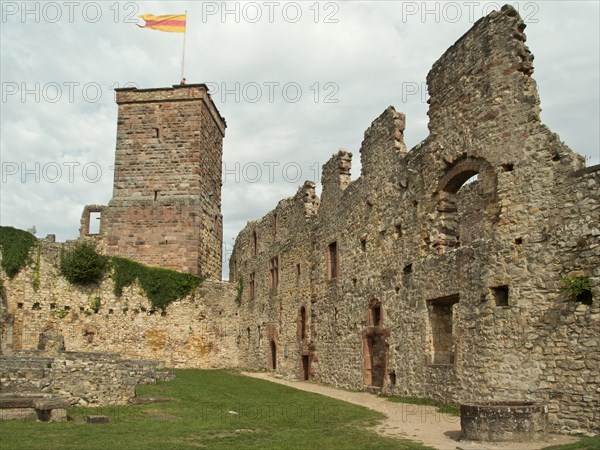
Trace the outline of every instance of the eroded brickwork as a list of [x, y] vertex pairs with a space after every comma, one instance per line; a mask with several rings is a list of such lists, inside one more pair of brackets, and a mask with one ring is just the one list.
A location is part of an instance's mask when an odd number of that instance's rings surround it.
[[[140, 262], [192, 273], [220, 280], [222, 251], [221, 178], [222, 143], [226, 125], [210, 98], [205, 85], [198, 84], [156, 89], [125, 88], [116, 90], [119, 107], [113, 197], [108, 206], [102, 210], [100, 234], [105, 243], [108, 254], [130, 258]], [[88, 228], [90, 211], [98, 210], [98, 206], [85, 209], [82, 221], [82, 235]]]
[[[310, 181], [260, 220], [249, 222], [237, 237], [230, 265], [233, 282], [243, 278], [247, 293], [254, 279], [254, 298], [244, 297], [241, 305], [242, 335], [240, 364], [255, 369], [273, 368], [286, 376], [312, 379], [336, 385], [458, 402], [535, 400], [548, 405], [552, 431], [598, 431], [599, 348], [600, 322], [600, 174], [599, 167], [584, 169], [584, 161], [540, 122], [539, 98], [533, 77], [532, 56], [525, 44], [524, 24], [513, 8], [507, 7], [480, 20], [436, 62], [428, 76], [430, 136], [408, 152], [403, 141], [405, 118], [391, 106], [369, 126], [360, 150], [362, 173], [357, 180], [350, 182], [351, 153], [341, 149], [323, 168], [323, 192], [319, 200]], [[561, 291], [564, 277], [589, 277], [592, 302], [578, 302]], [[272, 287], [272, 259], [278, 262], [278, 286]], [[298, 337], [303, 308], [306, 314], [306, 338]]]

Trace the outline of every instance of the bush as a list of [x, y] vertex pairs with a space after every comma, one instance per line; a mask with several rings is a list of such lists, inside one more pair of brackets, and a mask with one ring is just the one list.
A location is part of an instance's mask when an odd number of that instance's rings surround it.
[[101, 298], [97, 296], [92, 298], [89, 301], [89, 305], [92, 310], [96, 313], [100, 310], [101, 304]]
[[2, 253], [2, 261], [1, 265], [9, 278], [13, 278], [25, 265], [29, 263], [30, 259], [29, 255], [31, 250], [37, 242], [37, 238], [28, 232], [11, 227], [2, 226], [0, 229], [0, 249]]
[[70, 282], [74, 284], [86, 285], [100, 282], [109, 268], [109, 258], [98, 253], [96, 247], [96, 243], [86, 241], [76, 243], [72, 249], [61, 254], [60, 270], [62, 275]]
[[564, 277], [562, 281], [563, 281], [564, 286], [562, 290], [568, 295], [572, 297], [575, 297], [581, 294], [585, 291], [589, 291], [591, 289], [590, 282], [590, 278], [586, 276], [581, 276], [577, 277]]
[[592, 296], [590, 280], [589, 276], [580, 276], [576, 277], [565, 277], [562, 279], [563, 285], [562, 291], [568, 296], [575, 301], [589, 305], [592, 305]]

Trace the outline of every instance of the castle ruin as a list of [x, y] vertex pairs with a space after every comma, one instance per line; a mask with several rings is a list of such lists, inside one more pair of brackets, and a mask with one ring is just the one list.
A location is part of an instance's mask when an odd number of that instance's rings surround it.
[[[597, 289], [600, 272], [600, 167], [585, 168], [583, 160], [540, 122], [539, 96], [532, 75], [532, 56], [525, 44], [524, 25], [514, 9], [507, 7], [480, 20], [435, 63], [427, 79], [429, 90], [429, 137], [408, 152], [404, 143], [405, 116], [389, 106], [366, 130], [360, 152], [363, 173], [355, 182], [350, 180], [352, 154], [342, 149], [323, 166], [321, 199], [315, 195], [315, 184], [307, 181], [293, 198], [283, 200], [263, 218], [249, 223], [238, 235], [230, 262], [231, 282], [244, 278], [247, 294], [242, 307], [241, 325], [247, 329], [239, 352], [242, 366], [269, 368], [285, 374], [341, 386], [465, 403], [486, 400], [537, 400], [549, 406], [552, 422], [564, 425], [575, 420], [584, 427], [597, 427], [600, 412], [596, 389], [600, 364]], [[589, 277], [595, 299], [569, 300], [561, 290], [563, 277]]]
[[[173, 367], [236, 367], [271, 370], [284, 376], [345, 387], [461, 403], [492, 401], [531, 401], [547, 406], [551, 432], [599, 432], [600, 303], [600, 166], [590, 167], [541, 122], [539, 100], [522, 19], [511, 6], [478, 20], [434, 65], [427, 78], [429, 94], [429, 137], [409, 151], [404, 143], [405, 117], [390, 106], [367, 128], [360, 150], [362, 169], [359, 179], [351, 180], [352, 153], [342, 148], [323, 167], [321, 198], [310, 180], [261, 219], [249, 222], [237, 237], [230, 261], [230, 282], [208, 281], [197, 296], [172, 304], [164, 316], [143, 314], [144, 299], [133, 288], [125, 293], [129, 308], [114, 296], [109, 278], [94, 290], [69, 287], [52, 265], [52, 244], [48, 242], [42, 255], [40, 290], [31, 289], [31, 270], [5, 282], [7, 323], [3, 331], [4, 351], [32, 347], [39, 330], [64, 328], [51, 298], [66, 298], [68, 330], [64, 343], [69, 351], [87, 351], [100, 348], [132, 357], [161, 360]], [[221, 259], [220, 164], [225, 124], [202, 84], [160, 89], [119, 89], [119, 118], [113, 198], [108, 206], [87, 206], [82, 217], [82, 235], [88, 235], [90, 213], [102, 212], [99, 240], [109, 253], [218, 279]], [[91, 294], [102, 296], [104, 308], [97, 314], [74, 316]], [[586, 281], [588, 287], [576, 295], [565, 290], [565, 280]]]

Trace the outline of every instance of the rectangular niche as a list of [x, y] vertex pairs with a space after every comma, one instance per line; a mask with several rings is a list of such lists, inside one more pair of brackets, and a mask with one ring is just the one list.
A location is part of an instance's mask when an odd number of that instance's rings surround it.
[[441, 297], [427, 301], [431, 335], [430, 338], [430, 364], [450, 365], [455, 363], [455, 348], [453, 336], [453, 310], [454, 306], [459, 300], [459, 295], [455, 294], [449, 296]]
[[491, 290], [494, 301], [496, 306], [509, 306], [509, 288], [506, 284], [502, 286], [492, 287]]

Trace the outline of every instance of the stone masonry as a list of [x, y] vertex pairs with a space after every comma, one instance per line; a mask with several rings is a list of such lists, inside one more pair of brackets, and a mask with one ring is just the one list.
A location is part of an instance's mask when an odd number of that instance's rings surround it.
[[135, 397], [135, 388], [137, 384], [148, 384], [168, 377], [168, 372], [159, 372], [157, 362], [123, 360], [118, 355], [103, 353], [88, 353], [66, 352], [48, 354], [40, 351], [20, 351], [9, 355], [0, 355], [0, 394], [4, 397], [10, 396], [31, 395], [35, 393], [49, 396], [54, 395], [66, 399], [71, 405], [89, 406], [124, 405]]
[[[100, 285], [74, 286], [62, 277], [58, 268], [61, 248], [64, 244], [40, 241], [41, 249], [39, 270], [29, 267], [25, 268], [13, 279], [4, 279], [6, 306], [0, 308], [0, 320], [3, 315], [5, 320], [0, 323], [0, 354], [11, 354], [17, 351], [38, 349], [41, 334], [58, 334], [64, 338], [64, 347], [67, 352], [115, 353], [126, 359], [157, 361], [166, 366], [176, 368], [223, 368], [237, 365], [238, 308], [235, 302], [235, 288], [228, 283], [206, 280], [187, 298], [173, 302], [164, 313], [152, 311], [151, 305], [138, 283], [125, 288], [121, 297], [115, 296], [113, 280], [108, 276]], [[35, 290], [33, 281], [37, 277], [40, 286]], [[99, 301], [99, 309], [95, 310], [94, 303]]]
[[[403, 140], [405, 117], [390, 106], [367, 129], [360, 151], [362, 173], [356, 181], [350, 181], [351, 153], [342, 149], [323, 166], [321, 199], [316, 196], [314, 183], [306, 182], [294, 197], [282, 201], [262, 219], [250, 222], [238, 235], [230, 262], [231, 282], [243, 281], [245, 292], [241, 309], [240, 363], [245, 367], [271, 369], [286, 376], [314, 380], [340, 386], [464, 403], [491, 401], [536, 401], [548, 406], [552, 431], [599, 432], [600, 337], [600, 167], [585, 168], [584, 161], [540, 122], [540, 106], [532, 67], [533, 56], [525, 45], [524, 23], [511, 6], [482, 18], [437, 61], [428, 75], [430, 136], [408, 152]], [[589, 277], [591, 299], [578, 301], [563, 292], [563, 277]]]

